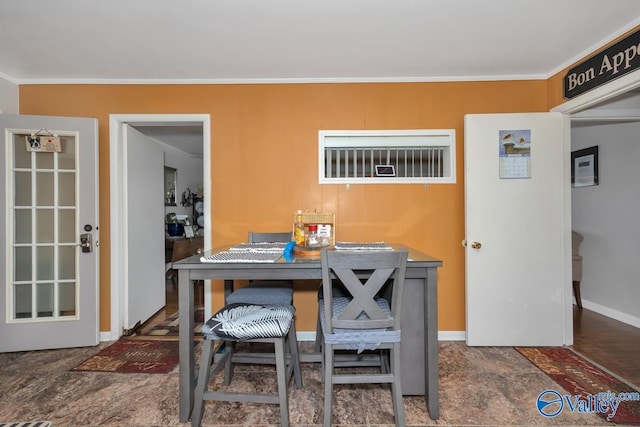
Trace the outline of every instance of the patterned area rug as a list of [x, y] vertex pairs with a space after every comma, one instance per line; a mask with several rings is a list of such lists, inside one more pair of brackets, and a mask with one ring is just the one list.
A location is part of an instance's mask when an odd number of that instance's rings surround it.
[[[141, 333], [136, 333], [136, 336], [147, 337], [164, 337], [177, 339], [179, 335], [179, 324], [178, 319], [179, 313], [176, 312], [165, 320], [158, 323], [148, 330], [144, 331]], [[195, 335], [202, 335], [202, 325], [204, 322], [204, 307], [196, 307], [194, 311], [194, 320], [195, 324], [194, 331]]]
[[[575, 411], [583, 410], [598, 409], [591, 412], [596, 412], [606, 420], [616, 424], [633, 425], [640, 425], [640, 403], [637, 390], [610, 375], [582, 358], [568, 348], [556, 347], [519, 347], [515, 349], [519, 352], [561, 386], [573, 396], [580, 396], [580, 401], [569, 399], [564, 406], [556, 406], [558, 411], [571, 410], [571, 405]], [[622, 396], [614, 415], [609, 418], [614, 410], [607, 405], [602, 405], [611, 395]], [[564, 404], [556, 399], [557, 404]], [[539, 411], [542, 405], [538, 402]]]
[[37, 421], [35, 422], [18, 422], [0, 423], [0, 427], [50, 427], [51, 423], [47, 421]]
[[144, 340], [120, 339], [111, 345], [72, 369], [72, 371], [86, 371], [132, 373], [168, 373], [175, 368], [179, 360], [179, 352], [178, 341]]

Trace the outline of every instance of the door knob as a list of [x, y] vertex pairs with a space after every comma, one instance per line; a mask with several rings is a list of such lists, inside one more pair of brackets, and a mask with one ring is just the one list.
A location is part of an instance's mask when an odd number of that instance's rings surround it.
[[88, 253], [93, 251], [92, 240], [92, 235], [88, 233], [85, 233], [80, 235], [80, 243], [79, 245], [84, 253]]
[[471, 243], [471, 247], [474, 249], [480, 249], [482, 245], [480, 242], [477, 242], [475, 241]]

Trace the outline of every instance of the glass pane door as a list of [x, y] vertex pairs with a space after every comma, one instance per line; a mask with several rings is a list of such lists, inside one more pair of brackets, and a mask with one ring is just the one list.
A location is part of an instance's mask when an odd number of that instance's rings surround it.
[[26, 322], [33, 320], [75, 319], [78, 311], [77, 284], [77, 232], [78, 228], [76, 138], [72, 136], [60, 136], [61, 152], [28, 151], [25, 137], [30, 135], [15, 133], [10, 148], [11, 170], [8, 200], [11, 204], [9, 222], [14, 224], [13, 235], [9, 235], [13, 268], [13, 273], [10, 288], [10, 322]]

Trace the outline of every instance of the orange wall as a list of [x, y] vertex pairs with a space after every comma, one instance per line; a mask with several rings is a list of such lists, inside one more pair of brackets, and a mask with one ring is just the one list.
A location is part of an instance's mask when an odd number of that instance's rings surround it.
[[[439, 330], [458, 331], [465, 329], [465, 289], [464, 250], [460, 243], [464, 236], [464, 115], [470, 113], [529, 112], [548, 111], [548, 94], [546, 81], [505, 81], [495, 82], [328, 84], [212, 85], [20, 85], [20, 114], [92, 117], [99, 119], [101, 259], [100, 324], [102, 332], [110, 329], [109, 149], [108, 114], [188, 114], [205, 113], [211, 115], [211, 207], [212, 241], [214, 246], [244, 241], [248, 230], [271, 231], [290, 230], [294, 210], [303, 209], [336, 212], [338, 240], [401, 242], [442, 259], [445, 265], [439, 270]], [[414, 129], [419, 128], [451, 128], [456, 129], [457, 184], [409, 185], [350, 185], [319, 185], [317, 175], [317, 132], [322, 129]], [[295, 292], [299, 331], [315, 330], [316, 314], [315, 290], [317, 285], [312, 283]], [[215, 283], [214, 305], [220, 305], [221, 284]]]

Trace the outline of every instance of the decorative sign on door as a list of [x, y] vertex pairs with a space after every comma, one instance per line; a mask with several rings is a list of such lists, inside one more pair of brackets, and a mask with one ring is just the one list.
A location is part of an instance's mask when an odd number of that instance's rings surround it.
[[531, 129], [523, 130], [499, 130], [499, 177], [502, 179], [519, 178], [531, 178]]
[[30, 136], [25, 136], [26, 144], [26, 148], [28, 152], [61, 152], [61, 144], [59, 136], [48, 136], [32, 135]]

